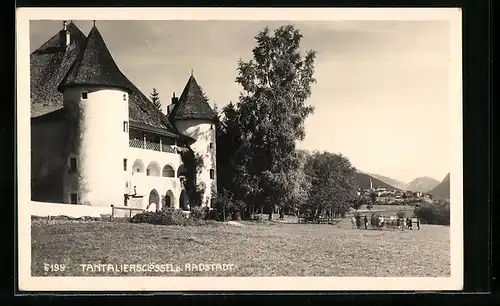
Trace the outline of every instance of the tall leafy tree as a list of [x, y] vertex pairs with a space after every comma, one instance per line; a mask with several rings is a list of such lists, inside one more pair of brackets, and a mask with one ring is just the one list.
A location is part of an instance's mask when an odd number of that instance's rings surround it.
[[240, 60], [238, 64], [238, 74], [236, 81], [244, 88], [240, 94], [236, 118], [241, 144], [239, 150], [242, 154], [236, 160], [235, 170], [237, 179], [235, 183], [247, 197], [252, 197], [267, 206], [270, 219], [272, 216], [272, 209], [275, 205], [284, 206], [284, 200], [294, 187], [292, 180], [295, 169], [300, 167], [301, 159], [296, 152], [296, 141], [305, 138], [304, 121], [313, 111], [313, 107], [305, 104], [311, 93], [311, 86], [313, 82], [315, 51], [307, 51], [303, 57], [299, 49], [302, 36], [292, 25], [278, 27], [273, 33], [266, 27], [255, 36], [257, 45], [253, 50], [253, 59], [246, 62]]
[[288, 188], [290, 191], [283, 200], [284, 207], [289, 211], [295, 211], [303, 206], [307, 203], [310, 196], [310, 192], [312, 187], [312, 182], [306, 170], [306, 166], [312, 155], [308, 151], [302, 150], [297, 150], [296, 152], [299, 163], [298, 167], [290, 171], [288, 177], [288, 182], [292, 185]]
[[343, 214], [348, 211], [352, 205], [356, 210], [363, 204], [362, 197], [356, 198], [356, 169], [353, 167], [348, 159], [340, 154], [335, 154], [327, 152], [315, 152], [308, 162], [306, 167], [306, 171], [311, 181], [311, 190], [307, 205], [316, 216], [326, 210], [331, 210], [336, 214]]
[[159, 94], [156, 89], [157, 88], [153, 88], [153, 90], [150, 95], [150, 99], [151, 101], [157, 108], [161, 110], [162, 106], [159, 96]]

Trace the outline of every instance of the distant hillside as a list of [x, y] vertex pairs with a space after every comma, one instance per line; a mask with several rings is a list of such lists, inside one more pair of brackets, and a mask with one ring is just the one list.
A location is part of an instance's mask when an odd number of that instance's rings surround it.
[[389, 190], [397, 190], [399, 189], [386, 183], [376, 178], [365, 173], [359, 172], [358, 171], [356, 175], [357, 187], [360, 188], [365, 189], [369, 189], [370, 187], [370, 178], [372, 179], [372, 183], [374, 188], [385, 188]]
[[445, 198], [449, 199], [450, 197], [450, 173], [448, 173], [444, 179], [437, 186], [428, 192], [436, 199]]
[[387, 177], [381, 175], [369, 173], [365, 173], [389, 185], [401, 190], [406, 190], [408, 185], [407, 183], [399, 181], [398, 180]]
[[426, 193], [437, 186], [440, 182], [437, 180], [433, 178], [425, 176], [426, 177], [420, 177], [413, 180], [409, 183], [408, 182], [407, 190], [409, 190], [415, 192], [422, 192]]

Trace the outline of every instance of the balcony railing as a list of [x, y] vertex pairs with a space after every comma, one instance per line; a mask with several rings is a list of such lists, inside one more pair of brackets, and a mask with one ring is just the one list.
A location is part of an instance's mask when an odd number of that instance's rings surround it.
[[173, 153], [178, 153], [181, 151], [176, 147], [174, 147], [170, 145], [163, 144], [137, 139], [129, 139], [129, 146], [132, 147], [162, 152]]

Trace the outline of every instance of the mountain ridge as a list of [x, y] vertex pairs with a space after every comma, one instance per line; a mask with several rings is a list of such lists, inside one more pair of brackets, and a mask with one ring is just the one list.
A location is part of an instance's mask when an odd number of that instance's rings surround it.
[[369, 189], [370, 187], [370, 179], [371, 177], [373, 187], [376, 188], [385, 188], [389, 190], [400, 190], [400, 189], [385, 182], [381, 180], [366, 172], [358, 170], [356, 174], [356, 179], [357, 187], [363, 189]]
[[418, 177], [409, 182], [407, 186], [407, 189], [414, 192], [422, 192], [427, 193], [438, 185], [439, 185], [440, 181], [428, 176], [421, 176], [423, 177]]
[[436, 199], [446, 198], [449, 199], [450, 197], [450, 173], [448, 173], [442, 181], [436, 186], [431, 190], [428, 192]]
[[408, 185], [407, 183], [385, 176], [377, 174], [371, 173], [364, 173], [379, 180], [383, 182], [400, 190], [406, 190]]

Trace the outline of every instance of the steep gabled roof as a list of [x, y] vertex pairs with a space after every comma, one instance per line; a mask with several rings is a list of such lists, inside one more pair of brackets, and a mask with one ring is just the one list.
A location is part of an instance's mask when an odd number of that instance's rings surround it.
[[127, 79], [129, 83], [128, 86], [133, 90], [129, 95], [129, 120], [159, 128], [165, 129], [169, 132], [176, 134], [179, 134], [177, 130], [172, 126], [167, 117], [164, 113], [160, 110], [131, 82]]
[[34, 117], [48, 113], [63, 107], [62, 94], [57, 89], [57, 87], [73, 63], [85, 42], [86, 38], [85, 36], [76, 25], [71, 22], [66, 26], [70, 33], [70, 44], [68, 48], [65, 48], [61, 40], [60, 32], [56, 34], [30, 55], [30, 83], [31, 105], [31, 116]]
[[[62, 30], [56, 34], [43, 44], [36, 50], [31, 54], [43, 54], [63, 52], [65, 51], [65, 44], [62, 43], [61, 38], [62, 38], [61, 34]], [[73, 22], [69, 22], [66, 27], [70, 34], [70, 43], [74, 42], [81, 45], [86, 41], [86, 36], [81, 31]]]
[[89, 34], [83, 49], [73, 64], [68, 73], [59, 86], [59, 91], [63, 92], [65, 88], [77, 85], [91, 85], [120, 87], [128, 91], [132, 91], [126, 78], [117, 66], [95, 24]]
[[215, 120], [216, 114], [210, 106], [200, 87], [195, 79], [193, 75], [191, 75], [177, 103], [176, 102], [169, 117], [173, 120], [201, 119], [208, 120]]
[[[119, 70], [103, 41], [102, 37], [99, 32], [92, 34], [100, 37], [94, 36], [93, 41], [89, 44], [86, 37], [73, 23], [69, 23], [67, 27], [71, 34], [71, 44], [68, 49], [55, 47], [60, 45], [60, 33], [56, 34], [30, 55], [31, 109], [31, 117], [37, 117], [61, 109], [63, 105], [63, 94], [57, 90], [62, 81], [69, 82], [79, 81], [86, 82], [95, 81], [99, 79], [93, 74], [90, 68], [91, 76], [83, 76], [84, 70], [91, 64], [109, 64], [110, 57], [119, 72]], [[120, 72], [121, 76], [118, 77], [121, 86], [131, 91], [129, 95], [129, 117], [130, 121], [148, 125], [166, 130], [172, 133], [179, 134], [166, 117], [129, 79]], [[96, 50], [95, 44], [100, 44], [100, 39], [105, 48], [99, 47], [101, 51], [109, 53], [109, 57], [94, 54], [92, 60], [88, 48]], [[109, 82], [110, 78], [100, 75], [104, 82]], [[104, 69], [104, 72], [115, 68], [111, 66]], [[72, 71], [71, 77], [69, 73], [70, 67]], [[84, 61], [86, 55], [88, 59]], [[104, 73], [99, 70], [99, 74]]]

